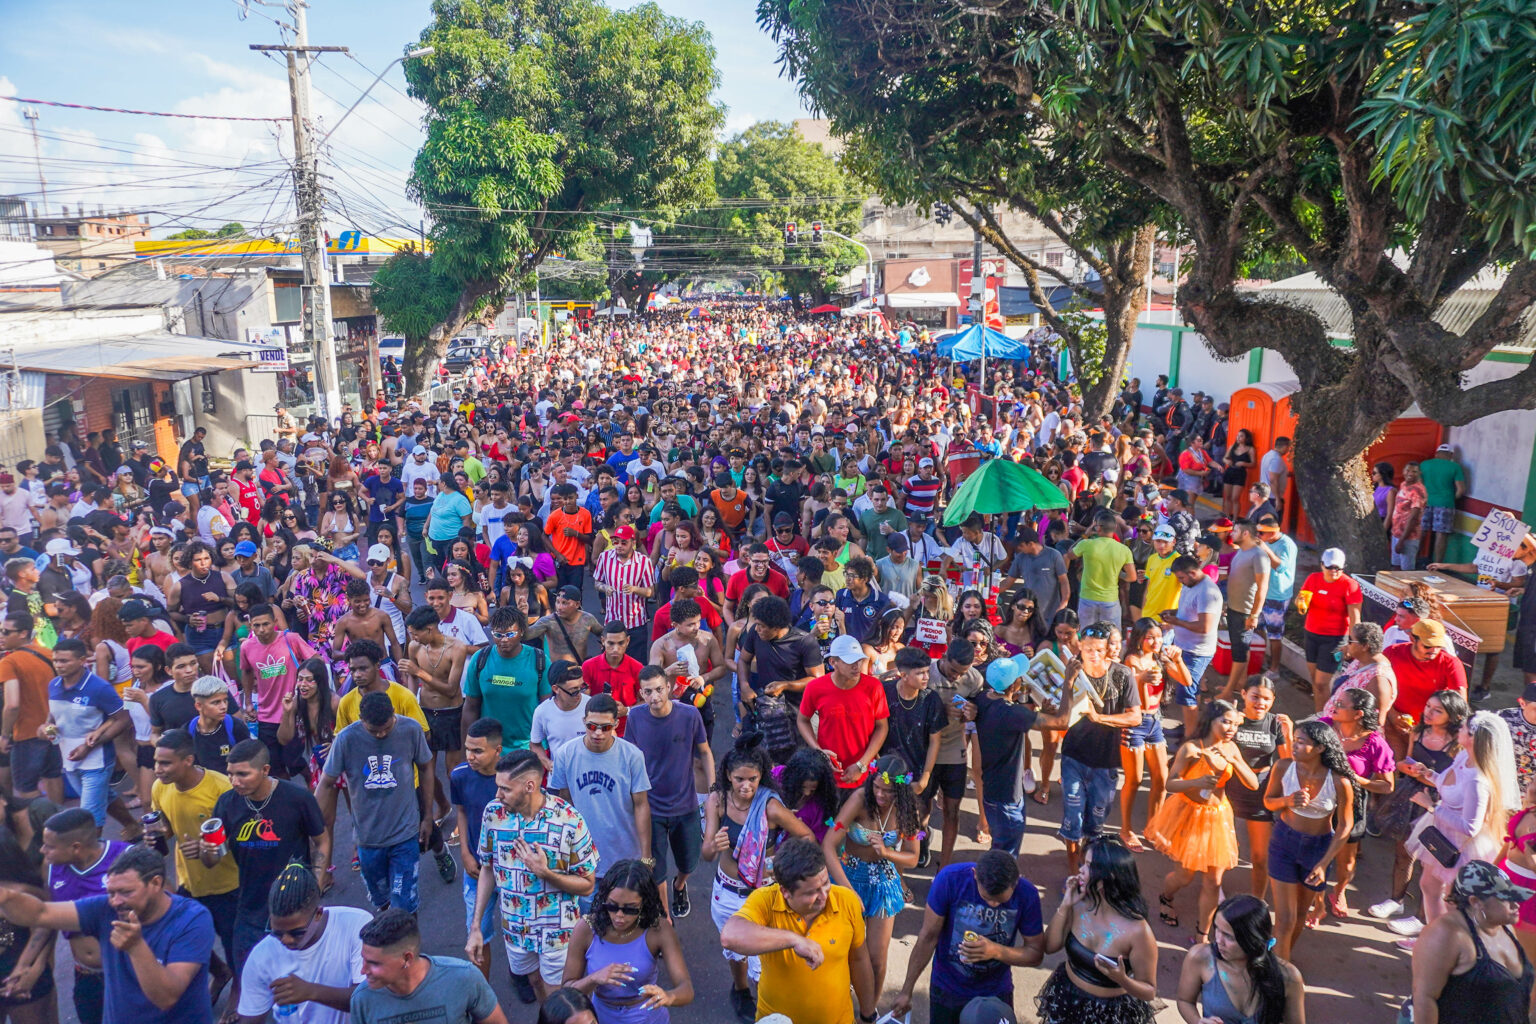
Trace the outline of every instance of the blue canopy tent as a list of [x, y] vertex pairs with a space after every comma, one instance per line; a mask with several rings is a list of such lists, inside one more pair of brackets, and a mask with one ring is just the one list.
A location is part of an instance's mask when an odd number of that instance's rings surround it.
[[1001, 332], [976, 322], [969, 327], [941, 341], [937, 347], [937, 353], [957, 362], [981, 359], [980, 384], [981, 390], [985, 392], [985, 361], [987, 357], [1006, 359], [1020, 359], [1028, 355], [1029, 347], [1024, 341], [1012, 338]]

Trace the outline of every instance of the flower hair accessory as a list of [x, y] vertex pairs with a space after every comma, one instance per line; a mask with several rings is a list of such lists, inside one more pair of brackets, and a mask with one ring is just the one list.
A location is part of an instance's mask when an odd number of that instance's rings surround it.
[[892, 776], [888, 771], [882, 771], [879, 777], [882, 782], [887, 785], [909, 785], [914, 781], [914, 777], [912, 773], [901, 774]]

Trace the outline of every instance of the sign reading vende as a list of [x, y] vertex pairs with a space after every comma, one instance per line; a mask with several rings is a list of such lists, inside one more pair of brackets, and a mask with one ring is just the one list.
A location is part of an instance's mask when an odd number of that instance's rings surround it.
[[1504, 558], [1514, 558], [1522, 540], [1530, 531], [1530, 527], [1516, 518], [1509, 512], [1495, 508], [1484, 519], [1472, 538], [1473, 546]]
[[258, 364], [249, 368], [254, 372], [283, 372], [289, 369], [288, 360], [287, 339], [282, 327], [265, 328], [247, 328], [247, 342], [261, 347], [257, 354]]

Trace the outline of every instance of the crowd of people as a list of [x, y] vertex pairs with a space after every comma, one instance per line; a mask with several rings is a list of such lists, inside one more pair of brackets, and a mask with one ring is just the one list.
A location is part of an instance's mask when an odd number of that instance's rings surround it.
[[[548, 349], [510, 343], [435, 400], [378, 400], [331, 423], [280, 416], [277, 435], [216, 458], [198, 429], [169, 463], [138, 442], [66, 430], [43, 456], [0, 475], [0, 541], [8, 597], [1, 635], [0, 1022], [57, 1021], [56, 933], [70, 941], [74, 1011], [82, 1024], [504, 1022], [492, 985], [492, 943], [502, 943], [516, 996], [548, 1024], [658, 1024], [695, 999], [694, 977], [730, 974], [730, 1014], [747, 1023], [866, 1024], [924, 1001], [934, 1024], [1016, 1020], [1015, 970], [1066, 953], [1029, 1001], [1045, 1024], [1149, 1022], [1165, 999], [1191, 1024], [1299, 1024], [1308, 929], [1362, 912], [1385, 921], [1412, 953], [1412, 1002], [1419, 1021], [1526, 1021], [1536, 974], [1536, 682], [1511, 710], [1481, 711], [1430, 593], [1413, 590], [1382, 630], [1336, 547], [1304, 574], [1284, 522], [1289, 442], [1260, 452], [1215, 397], [1128, 381], [1109, 415], [1087, 420], [1043, 332], [1026, 360], [989, 368], [984, 395], [917, 330], [801, 316], [750, 301], [622, 321], [568, 321]], [[1400, 565], [1413, 566], [1422, 531], [1444, 533], [1463, 478], [1453, 452], [1393, 482], [1391, 466], [1376, 467], [1378, 509]], [[944, 519], [958, 488], [993, 458], [1027, 465], [1060, 489], [1064, 508]], [[423, 860], [464, 902], [464, 949], [422, 948]], [[1022, 848], [1030, 813], [1053, 826], [1068, 868], [1064, 891], [1041, 895]], [[1305, 650], [1308, 715], [1278, 713], [1281, 639], [1290, 631]], [[1512, 558], [1447, 565], [1521, 601], [1536, 542]], [[676, 925], [706, 899], [719, 946], [686, 950]], [[903, 969], [890, 970], [895, 918], [920, 906], [923, 921]], [[1361, 891], [1358, 864], [1391, 848], [1391, 891]], [[367, 906], [326, 902], [339, 870], [359, 873]], [[1160, 943], [1186, 949], [1175, 991], [1158, 985]], [[959, 846], [966, 801], [974, 799], [975, 860]], [[1514, 663], [1536, 681], [1536, 650], [1521, 631]], [[1143, 880], [1153, 849], [1172, 867]]]

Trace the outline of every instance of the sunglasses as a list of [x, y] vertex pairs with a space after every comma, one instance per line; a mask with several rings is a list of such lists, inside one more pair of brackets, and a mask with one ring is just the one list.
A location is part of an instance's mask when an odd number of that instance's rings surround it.
[[384, 561], [374, 560], [368, 560], [367, 565], [374, 567], [380, 567], [388, 564]]
[[605, 902], [600, 905], [601, 909], [611, 915], [619, 913], [629, 916], [637, 916], [641, 913], [642, 907], [637, 904], [620, 904], [612, 902]]
[[521, 634], [515, 631], [507, 631], [503, 632], [491, 631], [490, 635], [493, 640], [508, 640], [518, 638]]
[[587, 722], [585, 727], [588, 732], [611, 732], [616, 730], [617, 724], [610, 724]]
[[282, 930], [270, 928], [270, 922], [266, 933], [280, 939], [285, 936], [297, 941], [305, 937], [311, 929], [318, 914], [317, 912], [306, 925], [298, 928]]

